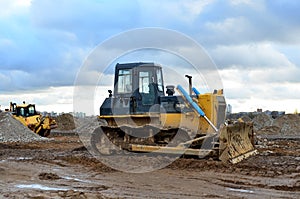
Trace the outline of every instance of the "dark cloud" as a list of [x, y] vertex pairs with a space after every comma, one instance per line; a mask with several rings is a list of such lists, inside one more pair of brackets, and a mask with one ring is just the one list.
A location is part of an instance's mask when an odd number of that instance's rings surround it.
[[[300, 32], [299, 1], [276, 0], [272, 1], [248, 1], [248, 3], [232, 3], [235, 1], [224, 1], [220, 0], [210, 1], [201, 0], [197, 1], [162, 1], [158, 2], [143, 0], [114, 1], [48, 0], [33, 0], [27, 11], [8, 14], [4, 17], [0, 15], [0, 77], [2, 81], [0, 85], [0, 90], [16, 90], [40, 88], [52, 86], [58, 86], [73, 85], [78, 70], [93, 48], [97, 45], [113, 35], [129, 29], [153, 26], [174, 29], [190, 36], [207, 48], [212, 57], [220, 68], [236, 67], [240, 69], [294, 67], [300, 67], [295, 63], [300, 63], [298, 54], [293, 54], [291, 61], [289, 57], [289, 46], [298, 46], [300, 42], [299, 36]], [[290, 73], [286, 74], [276, 78], [269, 75], [266, 81], [288, 81], [296, 78]], [[280, 47], [284, 45], [284, 51], [279, 51]], [[278, 48], [272, 48], [275, 43]], [[109, 69], [108, 74], [114, 71]]]
[[107, 1], [91, 1], [87, 2], [81, 1], [53, 1], [43, 0], [37, 1], [33, 0], [28, 12], [14, 13], [0, 20], [1, 29], [0, 34], [0, 71], [6, 77], [0, 85], [0, 90], [18, 90], [39, 88], [51, 86], [56, 86], [73, 85], [77, 72], [88, 53], [100, 42], [112, 35], [129, 28], [127, 25], [135, 24], [137, 10], [134, 1], [126, 2], [122, 1], [111, 3]]
[[197, 19], [194, 30], [202, 43], [208, 46], [215, 45], [230, 45], [247, 43], [252, 42], [263, 42], [267, 41], [293, 44], [300, 43], [300, 40], [298, 36], [300, 32], [299, 12], [300, 4], [295, 1], [249, 1], [246, 3], [233, 4], [234, 1], [223, 1], [219, 0], [213, 4], [201, 15]]
[[93, 39], [101, 41], [107, 37], [129, 28], [132, 28], [137, 22], [140, 10], [139, 10], [135, 1], [99, 1], [95, 0], [91, 1], [72, 0], [61, 0], [57, 1], [49, 0], [36, 0], [32, 2], [31, 11], [31, 19], [33, 24], [38, 27], [47, 30], [67, 31], [74, 34], [80, 42], [96, 42], [91, 40]]

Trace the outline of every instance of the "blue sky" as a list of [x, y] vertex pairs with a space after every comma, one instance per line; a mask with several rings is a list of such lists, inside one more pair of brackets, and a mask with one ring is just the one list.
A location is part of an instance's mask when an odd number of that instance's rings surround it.
[[[10, 100], [20, 102], [24, 100], [37, 103], [42, 110], [50, 110], [67, 112], [72, 111], [72, 99], [73, 85], [77, 74], [82, 64], [91, 51], [99, 44], [116, 34], [135, 28], [157, 27], [175, 30], [187, 35], [203, 46], [217, 66], [222, 79], [227, 102], [233, 105], [233, 111], [253, 111], [259, 108], [292, 112], [297, 108], [300, 112], [300, 76], [300, 2], [293, 0], [197, 0], [164, 0], [158, 1], [136, 0], [121, 0], [117, 1], [91, 0], [87, 1], [75, 0], [0, 0], [0, 104], [4, 106], [8, 105]], [[106, 92], [99, 94], [101, 99], [108, 94]]]

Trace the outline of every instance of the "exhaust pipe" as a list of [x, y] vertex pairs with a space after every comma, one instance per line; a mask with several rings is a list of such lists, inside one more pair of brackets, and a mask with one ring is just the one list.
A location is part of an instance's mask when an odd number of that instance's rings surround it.
[[192, 76], [188, 75], [185, 75], [186, 78], [187, 76], [189, 83], [189, 94], [191, 97], [192, 93]]

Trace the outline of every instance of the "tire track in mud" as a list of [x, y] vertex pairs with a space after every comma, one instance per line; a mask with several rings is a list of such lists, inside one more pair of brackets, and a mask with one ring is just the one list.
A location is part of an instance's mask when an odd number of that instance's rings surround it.
[[[228, 187], [238, 188], [240, 189], [250, 187], [256, 187], [261, 188], [278, 190], [285, 191], [293, 192], [298, 191], [299, 193], [300, 188], [300, 184], [299, 180], [292, 180], [294, 181], [289, 180], [289, 182], [284, 182], [284, 180], [279, 183], [285, 183], [287, 184], [278, 184], [279, 182], [278, 181], [276, 186], [276, 182], [273, 182], [274, 184], [266, 184], [261, 182], [261, 179], [260, 181], [254, 180], [250, 178], [245, 178], [231, 179], [225, 178], [227, 179], [221, 178], [219, 178], [220, 182], [221, 183], [217, 183], [217, 184]], [[273, 179], [263, 179], [263, 181], [267, 181], [266, 180], [270, 183], [273, 181], [271, 180]]]

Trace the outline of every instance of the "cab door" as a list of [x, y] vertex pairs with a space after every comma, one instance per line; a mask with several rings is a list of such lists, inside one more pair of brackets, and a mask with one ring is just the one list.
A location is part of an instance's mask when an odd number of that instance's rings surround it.
[[159, 103], [158, 100], [158, 90], [156, 72], [156, 68], [154, 67], [137, 67], [136, 69], [137, 81], [136, 83], [138, 86], [135, 91], [134, 95], [136, 98], [136, 106], [137, 104], [136, 111], [138, 113], [145, 113], [151, 111], [159, 112], [158, 111], [160, 110], [156, 110], [158, 106], [152, 106]]

